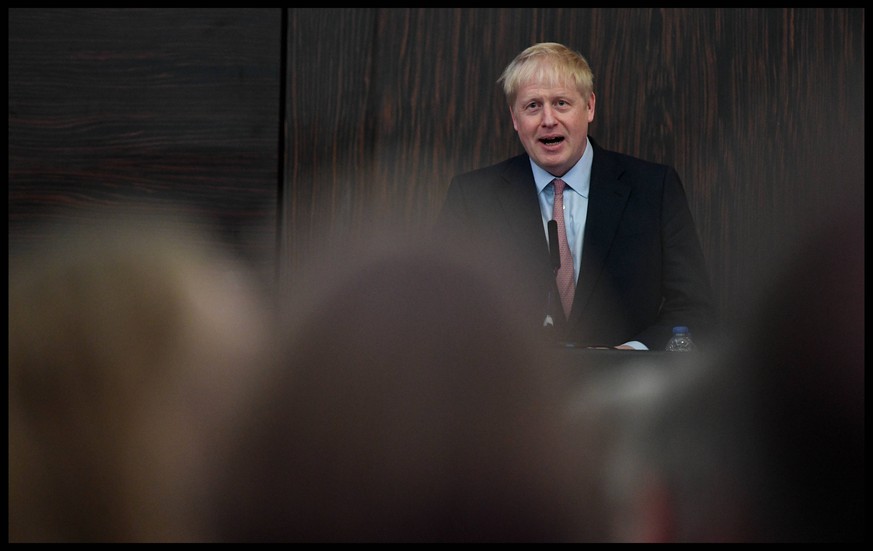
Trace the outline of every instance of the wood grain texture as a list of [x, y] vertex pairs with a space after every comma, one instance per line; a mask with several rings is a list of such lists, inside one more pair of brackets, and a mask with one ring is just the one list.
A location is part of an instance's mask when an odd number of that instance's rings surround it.
[[11, 245], [23, 245], [38, 235], [44, 221], [74, 219], [96, 207], [135, 202], [145, 211], [186, 216], [212, 228], [243, 254], [264, 258], [274, 254], [277, 192], [280, 25], [280, 9], [14, 9], [9, 11], [9, 216]]
[[496, 80], [509, 60], [534, 41], [559, 41], [586, 55], [596, 75], [597, 113], [590, 133], [605, 147], [675, 166], [682, 177], [706, 254], [720, 306], [726, 311], [755, 287], [763, 273], [798, 242], [803, 231], [830, 220], [831, 211], [863, 193], [864, 9], [734, 9], [600, 8], [425, 8], [363, 9], [290, 11], [289, 33], [289, 145], [286, 207], [291, 225], [286, 252], [292, 265], [301, 265], [313, 243], [327, 233], [357, 232], [371, 224], [389, 225], [400, 231], [425, 225], [436, 216], [452, 175], [500, 160], [521, 151]]
[[34, 238], [38, 220], [81, 216], [84, 206], [136, 199], [163, 210], [208, 216], [243, 249], [263, 256], [279, 241], [282, 277], [291, 277], [324, 241], [380, 226], [400, 232], [425, 227], [435, 218], [453, 175], [499, 161], [521, 151], [496, 79], [520, 50], [537, 41], [561, 41], [584, 53], [594, 69], [598, 111], [590, 133], [607, 148], [675, 166], [683, 180], [722, 309], [732, 308], [808, 233], [829, 220], [849, 203], [862, 203], [864, 187], [865, 10], [850, 8], [537, 8], [13, 9], [9, 13], [9, 226], [11, 246]]

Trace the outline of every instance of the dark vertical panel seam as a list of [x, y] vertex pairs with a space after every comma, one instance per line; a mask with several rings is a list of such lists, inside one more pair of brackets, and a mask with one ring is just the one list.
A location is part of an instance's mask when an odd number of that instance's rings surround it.
[[275, 242], [276, 250], [275, 263], [277, 284], [282, 281], [283, 269], [287, 253], [286, 248], [286, 224], [285, 183], [287, 115], [286, 97], [288, 62], [288, 8], [281, 8], [279, 73], [279, 88], [277, 158], [277, 183], [276, 231]]

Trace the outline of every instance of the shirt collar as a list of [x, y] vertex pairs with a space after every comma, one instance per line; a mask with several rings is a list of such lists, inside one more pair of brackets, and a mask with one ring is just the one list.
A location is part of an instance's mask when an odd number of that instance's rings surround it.
[[[593, 159], [593, 149], [589, 140], [586, 136], [586, 147], [582, 157], [561, 179], [572, 189], [584, 197], [588, 197], [590, 185], [590, 178]], [[544, 188], [554, 180], [554, 176], [542, 168], [531, 159], [530, 162], [538, 193], [542, 192]]]

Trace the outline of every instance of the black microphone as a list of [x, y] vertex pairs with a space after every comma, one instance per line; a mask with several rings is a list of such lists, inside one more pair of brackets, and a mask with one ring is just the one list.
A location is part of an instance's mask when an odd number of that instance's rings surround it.
[[[548, 238], [548, 242], [553, 270], [556, 274], [560, 266], [560, 254], [558, 240], [558, 230], [556, 220], [551, 220], [547, 222]], [[547, 294], [547, 298], [543, 326], [548, 336], [555, 339], [554, 326], [554, 318], [552, 314], [554, 306], [554, 293], [552, 289], [555, 285], [552, 283]]]
[[555, 271], [559, 269], [561, 265], [558, 238], [558, 229], [556, 220], [551, 220], [547, 222], [548, 234], [548, 239], [552, 265]]

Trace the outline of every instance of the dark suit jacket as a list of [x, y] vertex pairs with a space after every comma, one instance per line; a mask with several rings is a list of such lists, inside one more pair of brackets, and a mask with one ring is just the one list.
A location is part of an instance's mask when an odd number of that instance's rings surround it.
[[715, 322], [712, 290], [703, 252], [681, 181], [674, 168], [603, 149], [591, 140], [594, 154], [581, 266], [570, 318], [565, 320], [559, 304], [552, 265], [528, 155], [523, 154], [494, 165], [456, 176], [452, 181], [436, 227], [461, 235], [502, 258], [508, 277], [518, 279], [518, 295], [513, 298], [529, 304], [529, 317], [541, 326], [547, 308], [555, 320], [557, 339], [583, 346], [613, 346], [637, 339], [652, 350], [663, 350], [674, 325], [687, 325], [698, 340], [704, 340]]

